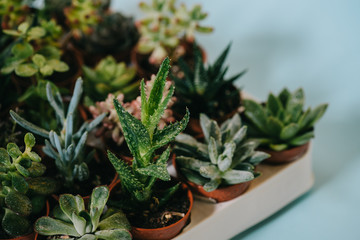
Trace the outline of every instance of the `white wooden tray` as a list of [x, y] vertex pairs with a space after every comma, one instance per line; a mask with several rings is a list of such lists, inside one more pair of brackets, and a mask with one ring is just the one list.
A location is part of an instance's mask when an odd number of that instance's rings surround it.
[[217, 240], [228, 239], [251, 227], [265, 219], [281, 209], [299, 197], [310, 189], [314, 182], [311, 160], [311, 145], [309, 150], [302, 158], [297, 160], [292, 163], [278, 166], [264, 165], [259, 165], [257, 169], [263, 174], [251, 183], [250, 187], [242, 196], [227, 202], [215, 204], [201, 199], [195, 199], [191, 215], [191, 223], [174, 239], [179, 240]]

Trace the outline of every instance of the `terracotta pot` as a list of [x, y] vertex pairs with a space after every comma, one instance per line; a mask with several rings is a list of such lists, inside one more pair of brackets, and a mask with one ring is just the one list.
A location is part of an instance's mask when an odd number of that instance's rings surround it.
[[175, 153], [172, 157], [172, 163], [180, 179], [186, 183], [194, 193], [196, 193], [199, 195], [215, 200], [217, 203], [231, 200], [241, 195], [249, 188], [251, 181], [246, 182], [228, 186], [222, 187], [219, 188], [211, 192], [208, 192], [203, 189], [203, 186], [199, 185], [196, 184], [187, 180], [181, 173], [177, 166], [176, 161], [176, 156]]
[[187, 195], [190, 202], [189, 208], [188, 211], [182, 219], [175, 223], [165, 227], [152, 229], [148, 229], [135, 227], [132, 228], [131, 233], [134, 239], [151, 240], [165, 240], [174, 238], [174, 237], [180, 233], [183, 228], [187, 225], [190, 215], [191, 210], [193, 205], [193, 196], [187, 185], [183, 184], [182, 183], [182, 188], [187, 191]]
[[309, 142], [306, 144], [289, 149], [281, 151], [277, 151], [266, 149], [259, 149], [262, 151], [267, 153], [271, 155], [271, 157], [263, 161], [266, 163], [275, 164], [279, 164], [288, 163], [296, 160], [303, 156], [307, 151], [309, 147]]
[[25, 235], [14, 238], [8, 239], [1, 239], [4, 240], [34, 240], [34, 236], [35, 236], [34, 232], [26, 235]]

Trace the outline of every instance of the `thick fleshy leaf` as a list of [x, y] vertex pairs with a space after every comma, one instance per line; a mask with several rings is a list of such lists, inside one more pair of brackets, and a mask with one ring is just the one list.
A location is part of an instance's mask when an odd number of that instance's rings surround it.
[[84, 203], [83, 199], [79, 196], [74, 196], [70, 194], [64, 194], [60, 196], [59, 200], [59, 204], [61, 208], [61, 209], [64, 213], [70, 219], [72, 219], [72, 215], [74, 211], [77, 214], [85, 209]]
[[314, 132], [312, 131], [310, 131], [291, 140], [289, 143], [293, 145], [298, 146], [302, 145], [310, 141], [314, 136]]
[[282, 122], [278, 119], [274, 117], [270, 116], [267, 120], [267, 124], [266, 126], [268, 134], [273, 137], [278, 137], [280, 134], [284, 126]]
[[171, 178], [167, 170], [167, 160], [169, 159], [170, 153], [170, 148], [168, 147], [162, 154], [155, 164], [148, 165], [147, 167], [143, 168], [137, 168], [136, 171], [141, 174], [143, 175], [150, 176], [161, 179], [161, 180], [165, 181], [169, 181]]
[[287, 90], [289, 89], [284, 88], [280, 93], [278, 97], [282, 104], [282, 106], [286, 107], [284, 106], [286, 106], [288, 101], [291, 96], [291, 93]]
[[221, 183], [221, 179], [219, 178], [215, 178], [217, 179], [212, 179], [212, 180], [204, 184], [203, 187], [205, 191], [209, 192], [213, 191], [217, 189]]
[[11, 110], [10, 109], [10, 114], [13, 119], [21, 126], [28, 130], [29, 131], [33, 132], [33, 133], [41, 136], [45, 138], [49, 138], [49, 133], [48, 131], [33, 124], [29, 122], [23, 118], [18, 115], [18, 114]]
[[101, 187], [96, 187], [93, 191], [91, 196], [90, 213], [91, 221], [92, 225], [92, 229], [93, 233], [97, 228], [100, 220], [100, 217], [103, 211], [107, 201], [109, 197], [109, 190], [108, 188], [104, 186], [99, 186]]
[[210, 166], [204, 166], [200, 167], [199, 172], [203, 177], [212, 179], [219, 178], [221, 173], [217, 167], [213, 165], [208, 165]]
[[23, 216], [29, 216], [32, 210], [32, 205], [30, 200], [27, 196], [16, 191], [11, 191], [6, 195], [5, 199], [5, 203], [7, 207], [16, 213], [17, 213]]
[[236, 150], [235, 150], [232, 162], [232, 168], [238, 164], [246, 159], [253, 154], [254, 150], [258, 145], [259, 143], [256, 141], [248, 140], [247, 142], [236, 148]]
[[71, 219], [74, 226], [76, 230], [79, 234], [80, 235], [84, 235], [85, 233], [86, 224], [86, 220], [85, 219], [74, 212], [72, 212], [72, 217]]
[[31, 57], [29, 56], [33, 55], [34, 51], [33, 47], [28, 43], [26, 42], [22, 42], [24, 43], [18, 43], [13, 46], [11, 51], [14, 55], [15, 57], [19, 59], [26, 58]]
[[103, 230], [95, 232], [95, 234], [99, 239], [110, 240], [119, 240], [117, 239], [126, 240], [131, 240], [132, 238], [130, 232], [126, 230], [120, 229], [115, 229], [111, 230]]
[[22, 153], [19, 148], [15, 143], [8, 143], [7, 146], [7, 151], [10, 156], [14, 159], [15, 159], [21, 155], [22, 155]]
[[57, 190], [58, 186], [58, 184], [54, 179], [46, 177], [38, 177], [36, 178], [31, 178], [27, 180], [27, 181], [29, 185], [29, 189], [38, 194], [45, 195], [49, 195], [53, 193]]
[[37, 65], [40, 68], [44, 66], [46, 62], [46, 60], [44, 56], [40, 54], [34, 54], [32, 57], [32, 59], [33, 63]]
[[237, 170], [230, 170], [226, 172], [225, 172], [222, 177], [225, 181], [226, 183], [231, 185], [249, 181], [255, 178], [252, 172]]
[[195, 184], [203, 186], [207, 181], [208, 183], [208, 178], [205, 178], [198, 174], [200, 173], [193, 171], [186, 168], [180, 168], [181, 173], [191, 182], [195, 183]]
[[267, 119], [264, 111], [261, 105], [256, 102], [252, 100], [247, 100], [247, 99], [242, 101], [245, 108], [245, 114], [248, 119], [254, 124], [257, 129], [264, 133], [268, 132], [267, 131], [266, 126], [267, 126], [266, 119]]
[[283, 109], [282, 105], [279, 99], [275, 97], [271, 92], [268, 97], [267, 103], [266, 104], [266, 108], [270, 111], [273, 116], [277, 116], [278, 112]]
[[280, 135], [280, 139], [283, 140], [287, 140], [292, 138], [297, 134], [300, 129], [299, 125], [295, 123], [290, 123], [290, 124], [286, 126], [281, 130]]
[[270, 155], [264, 152], [258, 151], [255, 152], [255, 153], [251, 155], [251, 156], [247, 161], [253, 165], [254, 165], [254, 166], [258, 164], [264, 160], [270, 157]]
[[23, 77], [30, 77], [37, 73], [38, 69], [35, 64], [29, 63], [24, 63], [15, 67], [15, 71], [16, 75]]
[[193, 170], [198, 172], [199, 170], [200, 172], [200, 168], [204, 166], [210, 166], [210, 163], [208, 162], [201, 161], [191, 157], [179, 156], [177, 156], [176, 159], [177, 164], [181, 165], [179, 166], [181, 167]]
[[45, 36], [46, 32], [44, 28], [36, 26], [31, 28], [30, 29], [27, 33], [29, 37], [29, 40], [36, 39], [38, 39], [44, 36]]
[[305, 128], [309, 128], [313, 126], [324, 114], [325, 113], [328, 106], [328, 104], [323, 104], [318, 106], [310, 112], [309, 116], [309, 120], [305, 126], [303, 127]]
[[21, 193], [26, 193], [28, 189], [28, 184], [24, 178], [24, 177], [17, 173], [11, 173], [12, 179], [12, 186], [13, 186], [15, 190]]
[[31, 232], [31, 224], [26, 218], [19, 215], [7, 208], [3, 208], [5, 209], [5, 213], [2, 219], [2, 228], [9, 236], [14, 237], [21, 236]]
[[130, 230], [131, 228], [131, 226], [129, 222], [126, 217], [126, 216], [123, 212], [119, 210], [120, 211], [104, 219], [99, 223], [98, 228], [98, 229], [103, 230], [119, 229], [123, 229]]
[[95, 240], [98, 238], [93, 234], [85, 234], [85, 235], [78, 239], [79, 240]]
[[76, 237], [80, 237], [80, 235], [76, 230], [73, 225], [59, 220], [48, 217], [40, 217], [35, 223], [35, 229], [39, 234], [47, 236], [58, 235], [67, 235]]
[[65, 72], [69, 70], [69, 66], [64, 62], [61, 61], [57, 59], [50, 59], [47, 63], [48, 65], [52, 67], [52, 69], [53, 69], [58, 72]]
[[37, 162], [37, 163], [41, 161], [41, 158], [37, 153], [33, 152], [28, 152], [27, 155], [33, 162]]
[[218, 162], [218, 154], [217, 147], [214, 137], [213, 139], [211, 136], [210, 141], [208, 145], [208, 148], [209, 156], [211, 163], [216, 165]]
[[10, 158], [6, 149], [2, 148], [0, 148], [0, 163], [6, 165], [6, 166], [10, 166], [11, 165]]
[[26, 133], [25, 137], [24, 138], [25, 145], [30, 148], [34, 147], [36, 142], [34, 135], [30, 133]]
[[274, 150], [275, 151], [281, 151], [287, 149], [289, 147], [288, 144], [269, 144], [270, 149]]
[[41, 176], [45, 173], [46, 169], [46, 166], [44, 164], [37, 162], [32, 162], [31, 167], [27, 169], [29, 173], [29, 176], [33, 177], [37, 177]]

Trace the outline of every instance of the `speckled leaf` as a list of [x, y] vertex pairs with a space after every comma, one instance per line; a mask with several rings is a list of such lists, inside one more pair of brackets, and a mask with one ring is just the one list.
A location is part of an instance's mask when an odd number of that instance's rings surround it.
[[16, 75], [23, 77], [30, 77], [36, 74], [38, 70], [38, 69], [35, 64], [29, 63], [24, 63], [15, 67], [15, 71]]
[[27, 196], [16, 191], [11, 191], [6, 195], [5, 199], [5, 203], [7, 207], [16, 213], [17, 213], [23, 216], [29, 216], [32, 210], [32, 205], [30, 200]]
[[217, 189], [221, 182], [221, 179], [219, 178], [215, 178], [217, 179], [212, 179], [212, 180], [204, 184], [203, 187], [205, 191], [210, 192], [216, 189]]
[[199, 170], [200, 172], [200, 167], [205, 166], [210, 166], [210, 163], [208, 162], [201, 161], [191, 157], [179, 156], [176, 157], [176, 162], [182, 167], [190, 169], [198, 172]]
[[120, 211], [104, 219], [99, 223], [98, 228], [98, 229], [102, 230], [119, 229], [123, 229], [130, 230], [131, 228], [131, 226], [128, 220], [127, 220], [126, 216], [123, 212], [119, 210]]
[[28, 179], [29, 189], [30, 189], [36, 193], [38, 194], [45, 195], [49, 195], [53, 193], [57, 190], [58, 186], [57, 182], [54, 179], [46, 177], [38, 177], [36, 178], [32, 178]]
[[258, 151], [255, 152], [255, 153], [251, 155], [251, 156], [247, 161], [252, 164], [255, 165], [259, 164], [261, 162], [266, 159], [270, 157], [270, 155], [264, 152]]
[[10, 156], [14, 159], [15, 159], [21, 155], [22, 155], [22, 153], [19, 148], [15, 143], [8, 143], [7, 146], [7, 151]]
[[198, 185], [204, 185], [207, 181], [208, 183], [208, 179], [203, 177], [197, 172], [190, 170], [186, 168], [180, 168], [181, 173], [191, 182], [192, 182]]
[[217, 164], [218, 160], [218, 153], [216, 144], [215, 139], [211, 137], [208, 146], [209, 157], [212, 164]]
[[202, 176], [206, 178], [214, 179], [219, 177], [220, 176], [220, 172], [218, 168], [217, 167], [213, 165], [208, 165], [210, 166], [204, 166], [200, 167], [199, 172], [201, 175]]
[[44, 164], [37, 162], [32, 162], [31, 167], [27, 169], [29, 173], [29, 176], [33, 177], [37, 177], [41, 176], [45, 173], [46, 169], [46, 166]]
[[76, 237], [80, 237], [79, 233], [76, 230], [73, 225], [59, 220], [48, 217], [40, 217], [35, 223], [35, 229], [39, 234], [47, 236], [58, 235], [67, 235]]
[[6, 149], [2, 148], [0, 148], [0, 163], [6, 165], [6, 166], [10, 166], [11, 165], [10, 158]]
[[30, 148], [34, 147], [36, 142], [34, 135], [30, 133], [26, 133], [25, 137], [24, 138], [25, 145]]
[[230, 170], [226, 172], [225, 172], [223, 176], [222, 177], [226, 182], [226, 183], [231, 185], [249, 181], [253, 179], [254, 179], [254, 177], [253, 173], [248, 171], [234, 170]]
[[74, 212], [77, 214], [81, 211], [85, 209], [83, 199], [79, 196], [74, 196], [70, 194], [64, 194], [60, 196], [59, 201], [59, 202], [61, 209], [64, 213], [70, 219], [72, 219], [72, 213]]
[[12, 185], [16, 191], [20, 192], [21, 193], [26, 193], [28, 189], [28, 184], [24, 178], [24, 177], [17, 173], [13, 173], [11, 174], [12, 178]]
[[31, 231], [31, 223], [25, 218], [19, 215], [7, 208], [3, 208], [5, 209], [5, 213], [2, 219], [2, 228], [9, 236], [14, 237], [25, 235]]
[[109, 190], [108, 188], [104, 186], [99, 186], [101, 187], [96, 187], [93, 191], [91, 196], [90, 213], [91, 220], [92, 226], [92, 232], [93, 232], [97, 229], [100, 219], [100, 217], [103, 211], [107, 201], [109, 197]]
[[111, 230], [103, 230], [95, 232], [95, 234], [99, 239], [110, 240], [119, 240], [117, 239], [126, 240], [131, 240], [132, 238], [130, 232], [126, 230], [120, 229], [115, 229]]

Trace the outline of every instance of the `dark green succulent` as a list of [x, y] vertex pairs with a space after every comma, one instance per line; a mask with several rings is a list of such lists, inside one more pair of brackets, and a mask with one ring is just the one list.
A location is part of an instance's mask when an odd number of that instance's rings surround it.
[[160, 195], [154, 190], [158, 179], [165, 181], [170, 181], [170, 176], [167, 170], [167, 161], [170, 155], [170, 149], [169, 147], [158, 156], [155, 155], [175, 138], [180, 132], [184, 130], [189, 119], [189, 115], [188, 111], [182, 120], [173, 124], [166, 126], [162, 130], [158, 129], [158, 124], [165, 109], [174, 92], [174, 88], [172, 85], [168, 92], [164, 94], [164, 89], [167, 75], [170, 67], [168, 58], [166, 58], [161, 65], [159, 71], [156, 76], [154, 84], [149, 89], [145, 89], [145, 84], [143, 80], [141, 83], [141, 121], [137, 119], [126, 111], [118, 101], [114, 98], [114, 104], [118, 114], [126, 142], [133, 156], [133, 159], [131, 167], [112, 153], [108, 152], [109, 159], [115, 168], [119, 175], [123, 189], [131, 200], [131, 204], [124, 206], [125, 208], [134, 207], [138, 209], [154, 209], [166, 203], [170, 196], [175, 193], [179, 186], [178, 184], [168, 189]]
[[75, 130], [75, 124], [74, 120], [77, 109], [82, 93], [82, 80], [80, 77], [76, 82], [72, 98], [65, 114], [65, 108], [59, 91], [53, 91], [50, 84], [47, 84], [47, 94], [48, 102], [54, 110], [56, 115], [56, 120], [58, 124], [58, 129], [53, 129], [48, 131], [29, 122], [11, 110], [10, 114], [15, 121], [21, 126], [30, 131], [45, 138], [45, 146], [43, 150], [45, 154], [54, 159], [57, 167], [64, 181], [64, 185], [67, 187], [71, 187], [76, 179], [80, 181], [86, 180], [89, 176], [89, 171], [87, 163], [91, 157], [91, 153], [86, 157], [84, 152], [85, 144], [88, 134], [92, 130], [102, 121], [105, 116], [105, 113], [100, 115], [90, 123], [84, 122], [79, 129]]
[[40, 235], [51, 236], [53, 237], [50, 239], [61, 239], [98, 240], [131, 240], [131, 235], [129, 231], [131, 227], [124, 213], [119, 210], [110, 208], [105, 210], [105, 206], [109, 197], [109, 189], [103, 185], [93, 190], [88, 211], [85, 210], [84, 200], [79, 196], [75, 196], [68, 194], [61, 195], [59, 201], [60, 206], [54, 209], [54, 218], [48, 217], [42, 217], [37, 220], [35, 224], [35, 229]]
[[51, 194], [56, 190], [57, 186], [56, 182], [50, 178], [42, 177], [45, 171], [46, 167], [42, 164], [40, 156], [31, 150], [35, 144], [35, 138], [31, 133], [27, 133], [24, 138], [25, 146], [23, 153], [15, 143], [7, 143], [7, 149], [0, 148], [0, 178], [1, 182], [0, 187], [0, 213], [2, 232], [5, 232], [8, 236], [13, 237], [24, 235], [32, 231], [32, 223], [30, 220], [33, 215], [39, 213], [45, 205], [45, 196]]
[[258, 138], [264, 147], [277, 151], [281, 151], [293, 147], [302, 145], [310, 141], [310, 139], [314, 137], [314, 125], [324, 114], [327, 108], [328, 104], [322, 104], [313, 109], [309, 108], [304, 112], [304, 104], [305, 102], [303, 89], [299, 88], [291, 94], [285, 87], [277, 97], [271, 93], [269, 94], [267, 102], [260, 104], [252, 100], [244, 100], [245, 113], [244, 113], [247, 119], [247, 123], [251, 129], [251, 137]]
[[174, 150], [177, 155], [176, 162], [179, 167], [180, 171], [188, 180], [197, 184], [203, 186], [204, 190], [210, 192], [222, 186], [231, 185], [251, 181], [260, 174], [255, 171], [255, 166], [271, 155], [255, 150], [258, 145], [257, 141], [247, 139], [246, 135], [247, 127], [242, 125], [239, 115], [235, 114], [232, 118], [227, 120], [219, 127], [216, 121], [210, 119], [205, 115], [201, 113], [200, 118], [201, 127], [204, 134], [204, 142], [198, 141], [190, 135], [185, 134], [181, 134], [176, 137]]
[[175, 84], [177, 90], [176, 95], [178, 99], [174, 108], [181, 109], [185, 106], [187, 106], [192, 114], [193, 118], [198, 118], [200, 113], [204, 113], [211, 118], [222, 118], [237, 109], [240, 104], [240, 99], [239, 90], [234, 85], [234, 81], [244, 74], [246, 70], [227, 79], [225, 78], [228, 68], [223, 66], [226, 58], [230, 49], [230, 44], [227, 47], [217, 59], [213, 65], [206, 66], [203, 61], [203, 57], [199, 48], [195, 44], [194, 49], [194, 66], [191, 66], [181, 59], [179, 61], [180, 73], [171, 76]]

